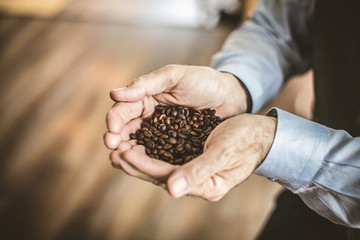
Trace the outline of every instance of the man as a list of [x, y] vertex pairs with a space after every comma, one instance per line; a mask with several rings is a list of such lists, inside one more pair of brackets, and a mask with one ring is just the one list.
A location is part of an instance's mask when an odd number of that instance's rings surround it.
[[[111, 161], [130, 175], [165, 186], [172, 196], [194, 195], [213, 201], [221, 199], [230, 189], [243, 181], [253, 172], [277, 182], [299, 196], [306, 205], [325, 218], [318, 216], [306, 207], [302, 209], [297, 197], [287, 192], [279, 198], [278, 209], [271, 220], [282, 220], [281, 225], [270, 223], [260, 238], [309, 239], [315, 235], [307, 232], [296, 220], [305, 214], [304, 221], [315, 225], [314, 229], [320, 228], [320, 221], [327, 221], [318, 232], [319, 236], [328, 236], [333, 239], [351, 237], [356, 233], [355, 228], [360, 228], [360, 33], [358, 26], [360, 6], [356, 0], [339, 3], [334, 1], [289, 0], [285, 1], [265, 0], [259, 2], [253, 17], [230, 36], [221, 52], [214, 56], [212, 65], [214, 69], [203, 67], [170, 65], [137, 79], [129, 87], [112, 91], [111, 96], [116, 103], [107, 116], [108, 132], [105, 136], [105, 144], [112, 149]], [[206, 142], [203, 155], [180, 167], [156, 160], [145, 155], [143, 148], [128, 140], [129, 134], [139, 128], [142, 118], [149, 117], [157, 104], [175, 104], [201, 108], [215, 108], [220, 117], [226, 120], [213, 131]], [[255, 113], [275, 97], [285, 80], [291, 75], [307, 71], [311, 66], [314, 70], [316, 103], [314, 114], [315, 123], [278, 109], [272, 109], [267, 116], [242, 114], [246, 112]], [[346, 227], [337, 227], [324, 218]], [[286, 209], [292, 209], [288, 215]], [[286, 229], [281, 234], [280, 228]]]

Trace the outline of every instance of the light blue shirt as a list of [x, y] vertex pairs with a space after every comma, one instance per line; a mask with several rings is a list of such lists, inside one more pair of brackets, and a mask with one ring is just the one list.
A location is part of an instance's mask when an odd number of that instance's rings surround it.
[[[360, 228], [360, 137], [353, 137], [341, 130], [335, 130], [299, 117], [276, 108], [271, 111], [276, 112], [278, 120], [275, 138], [272, 146], [265, 160], [255, 171], [255, 173], [276, 181], [286, 188], [299, 195], [308, 206], [321, 215], [336, 223], [355, 228]], [[260, 0], [252, 17], [229, 36], [221, 51], [213, 57], [212, 66], [220, 71], [230, 72], [240, 79], [245, 84], [252, 98], [252, 112], [255, 113], [272, 100], [276, 96], [284, 82], [291, 75], [305, 72], [310, 68], [311, 54], [311, 24], [314, 7], [314, 0], [286, 0], [282, 1], [270, 0]]]

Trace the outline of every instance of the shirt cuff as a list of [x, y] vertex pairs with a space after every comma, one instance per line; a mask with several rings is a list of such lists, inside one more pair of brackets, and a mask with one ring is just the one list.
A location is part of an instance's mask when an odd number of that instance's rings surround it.
[[320, 168], [322, 164], [329, 137], [328, 129], [324, 126], [307, 120], [274, 107], [269, 113], [270, 114], [276, 111], [277, 119], [277, 126], [274, 140], [269, 152], [263, 162], [255, 171], [256, 174], [267, 177], [271, 180], [279, 183], [292, 191], [295, 191], [306, 184], [311, 181]]

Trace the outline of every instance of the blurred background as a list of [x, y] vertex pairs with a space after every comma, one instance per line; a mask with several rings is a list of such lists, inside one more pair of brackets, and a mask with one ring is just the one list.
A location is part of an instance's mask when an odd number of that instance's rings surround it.
[[109, 151], [104, 147], [102, 137], [106, 129], [104, 117], [113, 104], [108, 94], [111, 89], [126, 86], [136, 77], [171, 63], [199, 65], [208, 65], [212, 55], [219, 50], [227, 35], [242, 21], [255, 5], [255, 1], [217, 0], [0, 0], [0, 235], [0, 239], [99, 239], [103, 240], [134, 239], [178, 240], [183, 239], [254, 239], [268, 217], [274, 205], [274, 198], [282, 187], [258, 176], [252, 176], [244, 183], [234, 189], [221, 201], [213, 203], [193, 198], [171, 199], [165, 191], [153, 185], [128, 176], [121, 171], [112, 168], [108, 159]]

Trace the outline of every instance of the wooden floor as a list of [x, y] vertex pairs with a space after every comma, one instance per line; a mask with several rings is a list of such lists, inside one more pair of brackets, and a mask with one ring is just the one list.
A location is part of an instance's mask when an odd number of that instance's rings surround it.
[[200, 199], [189, 198], [173, 199], [162, 189], [129, 176], [111, 167], [108, 159], [109, 151], [103, 145], [102, 136], [105, 130], [105, 116], [112, 103], [108, 96], [109, 90], [127, 85], [136, 77], [169, 63], [207, 65], [212, 54], [218, 50], [232, 27], [223, 25], [211, 30], [161, 27], [139, 27], [128, 25], [78, 21], [62, 21], [60, 17], [52, 21], [12, 17], [1, 17], [0, 22], [0, 205], [0, 239], [99, 239], [103, 240], [126, 239], [143, 239], [170, 240], [190, 239], [205, 240], [253, 239], [262, 226], [273, 206], [273, 197], [282, 188], [261, 177], [253, 176], [228, 194], [224, 199], [216, 203], [210, 203]]

